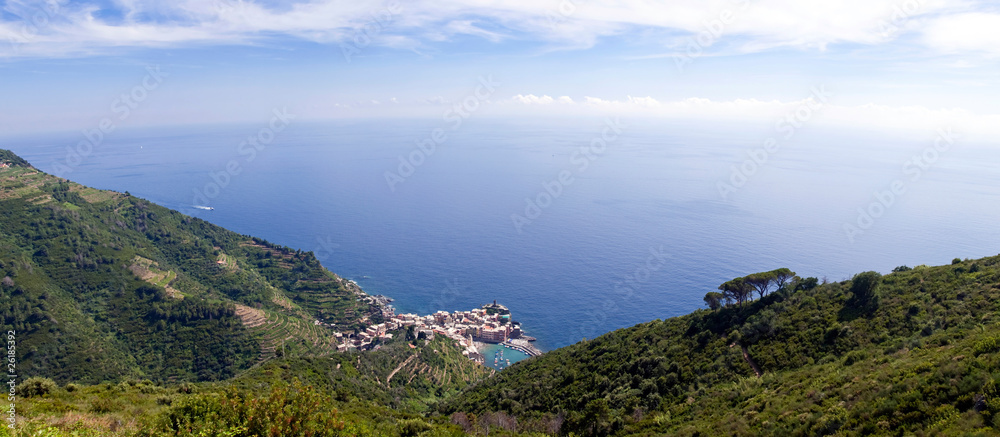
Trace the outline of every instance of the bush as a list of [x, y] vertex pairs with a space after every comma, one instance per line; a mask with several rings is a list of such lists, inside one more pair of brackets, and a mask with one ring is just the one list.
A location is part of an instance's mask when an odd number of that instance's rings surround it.
[[797, 290], [802, 290], [806, 291], [811, 290], [817, 287], [820, 281], [815, 277], [806, 278], [800, 283], [796, 287]]
[[115, 412], [123, 408], [122, 403], [106, 395], [101, 395], [91, 401], [90, 412], [99, 414]]
[[976, 356], [986, 353], [992, 353], [1000, 351], [1000, 338], [996, 337], [991, 337], [978, 341], [974, 346], [973, 351]]
[[194, 385], [190, 383], [186, 382], [184, 382], [177, 387], [177, 392], [183, 394], [189, 394], [193, 393], [194, 389]]
[[262, 395], [231, 389], [222, 395], [197, 395], [185, 397], [175, 403], [160, 419], [156, 435], [190, 436], [199, 435], [260, 436], [274, 437], [295, 436], [337, 436], [344, 427], [344, 423], [337, 419], [337, 411], [328, 406], [333, 402], [329, 397], [322, 395], [310, 386], [304, 386], [296, 379], [292, 385], [275, 386], [268, 395]]
[[853, 295], [852, 299], [857, 306], [865, 306], [875, 302], [876, 294], [878, 288], [881, 283], [881, 274], [873, 271], [856, 274], [852, 279], [851, 291]]
[[172, 405], [173, 401], [174, 401], [174, 397], [169, 395], [158, 395], [155, 400], [158, 405], [163, 405], [168, 406]]
[[21, 383], [17, 388], [18, 394], [22, 397], [28, 398], [38, 396], [44, 396], [56, 390], [58, 386], [54, 381], [48, 378], [36, 377], [32, 377]]
[[417, 419], [409, 419], [399, 422], [400, 435], [403, 437], [416, 437], [422, 433], [430, 430], [431, 426], [425, 422]]

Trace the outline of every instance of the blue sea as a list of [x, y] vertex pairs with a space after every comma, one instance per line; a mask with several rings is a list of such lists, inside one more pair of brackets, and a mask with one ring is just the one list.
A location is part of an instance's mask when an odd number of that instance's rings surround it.
[[[937, 135], [929, 126], [926, 135], [903, 139], [882, 133], [802, 128], [789, 140], [768, 125], [590, 119], [561, 120], [469, 119], [459, 126], [432, 119], [293, 122], [284, 130], [267, 132], [268, 123], [120, 130], [107, 134], [90, 150], [81, 131], [0, 139], [0, 147], [12, 149], [41, 169], [93, 187], [125, 191], [236, 231], [315, 253], [328, 269], [359, 282], [368, 293], [392, 296], [399, 311], [422, 313], [470, 309], [495, 300], [505, 305], [546, 351], [633, 324], [685, 314], [704, 307], [703, 296], [726, 280], [752, 272], [788, 267], [800, 274], [839, 281], [865, 270], [888, 272], [897, 265], [946, 264], [956, 257], [980, 257], [1000, 254], [1000, 176], [995, 145], [956, 141], [948, 150], [929, 152]], [[777, 138], [779, 149], [760, 155], [768, 138]]]

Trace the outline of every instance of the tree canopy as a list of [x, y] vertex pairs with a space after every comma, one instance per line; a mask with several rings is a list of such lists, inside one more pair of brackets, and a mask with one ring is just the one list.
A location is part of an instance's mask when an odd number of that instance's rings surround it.
[[[762, 298], [768, 294], [772, 289], [781, 290], [796, 277], [796, 273], [787, 268], [781, 268], [775, 270], [750, 274], [744, 277], [736, 278], [720, 285], [718, 289], [722, 291], [723, 299], [729, 302], [734, 301], [741, 305], [745, 302], [751, 300], [753, 292], [757, 292], [758, 298]], [[711, 307], [709, 300], [709, 295], [705, 295], [705, 302]]]

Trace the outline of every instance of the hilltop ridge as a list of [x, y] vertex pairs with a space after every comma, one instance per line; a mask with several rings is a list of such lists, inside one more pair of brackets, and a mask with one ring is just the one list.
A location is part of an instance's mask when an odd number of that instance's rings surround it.
[[[902, 266], [884, 277], [874, 272], [859, 273], [853, 280], [801, 287], [807, 280], [797, 279], [778, 291], [742, 306], [735, 304], [617, 330], [522, 362], [441, 405], [442, 413], [472, 415], [504, 413], [516, 419], [523, 429], [546, 428], [586, 435], [701, 435], [708, 434], [763, 435], [889, 434], [931, 432], [957, 433], [978, 430], [980, 435], [992, 435], [1000, 426], [1000, 373], [994, 371], [1000, 363], [1000, 256], [974, 260], [957, 259], [949, 266], [911, 268]], [[744, 351], [760, 366], [760, 377], [744, 355]]]

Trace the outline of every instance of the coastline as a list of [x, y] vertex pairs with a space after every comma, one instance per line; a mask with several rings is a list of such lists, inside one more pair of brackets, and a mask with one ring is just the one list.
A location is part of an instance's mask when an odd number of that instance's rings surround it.
[[487, 343], [476, 341], [472, 342], [474, 346], [479, 353], [485, 355], [484, 351], [491, 346], [495, 345], [500, 346], [505, 346], [512, 349], [517, 350], [531, 357], [542, 355], [544, 353], [537, 348], [523, 340], [509, 340], [502, 343]]

